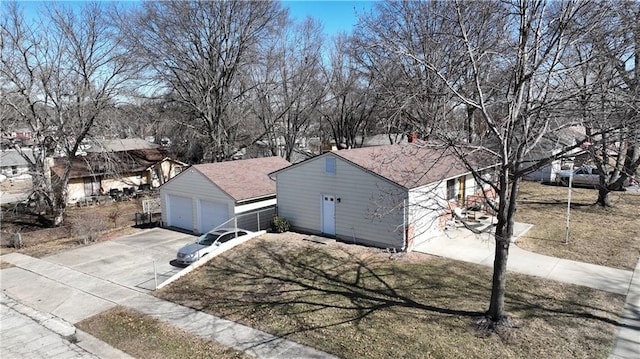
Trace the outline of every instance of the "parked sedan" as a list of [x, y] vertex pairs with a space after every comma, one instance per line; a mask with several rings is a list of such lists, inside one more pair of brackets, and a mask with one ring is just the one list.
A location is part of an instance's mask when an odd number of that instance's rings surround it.
[[[592, 165], [584, 165], [574, 169], [573, 174], [572, 182], [574, 186], [578, 186], [597, 187], [600, 182], [600, 175], [596, 166]], [[568, 186], [570, 178], [573, 173], [569, 170], [559, 171], [557, 176], [557, 180], [560, 185]], [[636, 181], [633, 177], [630, 177], [622, 184], [621, 188], [615, 189], [624, 191], [627, 187], [635, 185]], [[605, 181], [609, 182], [612, 173], [610, 173], [605, 176]]]
[[578, 186], [595, 186], [599, 184], [600, 178], [599, 172], [596, 166], [590, 165], [585, 165], [580, 167], [573, 169], [573, 173], [569, 170], [560, 171], [558, 174], [558, 179], [560, 183], [566, 187], [569, 183], [570, 177], [573, 176], [572, 181], [573, 185]]
[[219, 228], [204, 234], [197, 239], [195, 243], [189, 244], [179, 249], [177, 255], [177, 263], [189, 265], [216, 249], [220, 245], [229, 241], [230, 240], [247, 234], [248, 231], [232, 228]]

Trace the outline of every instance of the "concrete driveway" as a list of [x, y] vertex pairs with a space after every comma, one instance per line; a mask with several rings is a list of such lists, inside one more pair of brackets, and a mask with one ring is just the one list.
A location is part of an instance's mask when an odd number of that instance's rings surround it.
[[53, 255], [43, 258], [49, 262], [56, 263], [83, 273], [103, 279], [129, 288], [145, 292], [155, 290], [156, 286], [180, 271], [182, 268], [172, 266], [170, 262], [176, 258], [177, 249], [196, 240], [195, 236], [161, 228], [155, 228], [144, 232]]
[[42, 312], [49, 313], [74, 323], [115, 306], [115, 299], [126, 301], [138, 294], [147, 293], [155, 289], [156, 277], [159, 284], [182, 269], [174, 267], [170, 264], [180, 247], [195, 240], [195, 236], [159, 228], [155, 228], [147, 231], [42, 258], [37, 260], [18, 253], [2, 255], [3, 259], [17, 266], [1, 270], [0, 288], [8, 295]]

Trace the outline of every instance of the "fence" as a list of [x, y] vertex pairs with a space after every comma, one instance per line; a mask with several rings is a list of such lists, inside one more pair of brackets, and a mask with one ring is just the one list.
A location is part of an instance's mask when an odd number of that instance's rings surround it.
[[216, 227], [216, 228], [229, 227], [240, 228], [252, 231], [256, 231], [267, 230], [271, 228], [273, 218], [276, 212], [275, 206], [267, 208], [239, 214]]

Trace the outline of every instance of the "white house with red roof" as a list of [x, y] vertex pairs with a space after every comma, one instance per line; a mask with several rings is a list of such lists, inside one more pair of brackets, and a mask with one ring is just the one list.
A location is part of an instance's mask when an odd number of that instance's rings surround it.
[[[289, 166], [289, 162], [278, 156], [204, 164], [193, 165], [160, 187], [160, 194], [163, 222], [166, 226], [178, 228], [196, 233], [204, 233], [238, 216], [251, 212], [276, 207], [276, 189], [275, 182], [268, 175], [273, 172]], [[268, 222], [272, 219], [264, 214], [263, 219]], [[243, 227], [242, 223], [238, 223], [238, 227]]]
[[446, 218], [450, 218], [452, 208], [459, 206], [473, 206], [485, 200], [483, 191], [488, 191], [491, 186], [478, 184], [467, 165], [471, 165], [486, 178], [492, 174], [492, 165], [480, 165], [479, 157], [471, 153], [466, 157], [466, 165], [452, 150], [442, 146], [419, 143], [406, 143], [328, 152], [324, 154], [279, 170], [270, 175], [276, 179], [278, 202], [278, 215], [288, 220], [294, 229], [302, 232], [323, 234], [347, 242], [406, 251], [410, 251], [415, 245], [429, 240], [439, 234]]

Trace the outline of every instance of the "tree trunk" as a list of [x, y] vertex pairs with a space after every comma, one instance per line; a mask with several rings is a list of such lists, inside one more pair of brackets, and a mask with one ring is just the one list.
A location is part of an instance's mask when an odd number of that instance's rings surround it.
[[489, 319], [494, 323], [499, 323], [505, 317], [504, 304], [504, 299], [506, 287], [506, 274], [509, 249], [509, 239], [506, 235], [508, 225], [506, 221], [506, 206], [501, 206], [498, 215], [498, 222], [496, 227], [495, 238], [496, 243], [493, 270], [492, 287], [490, 303], [488, 314]]
[[64, 215], [66, 211], [67, 202], [68, 198], [68, 175], [64, 177], [61, 187], [58, 192], [54, 197], [53, 203], [54, 221], [53, 225], [56, 227], [62, 226], [64, 222]]
[[492, 282], [492, 289], [489, 309], [487, 315], [492, 324], [492, 327], [504, 323], [507, 319], [504, 307], [504, 300], [506, 289], [507, 265], [510, 244], [513, 233], [514, 219], [519, 183], [518, 179], [514, 180], [509, 190], [508, 181], [508, 172], [501, 174], [499, 195], [500, 201], [497, 215], [498, 221], [496, 228], [495, 237], [496, 244], [495, 249], [494, 266]]
[[601, 186], [600, 187], [598, 191], [598, 197], [596, 203], [598, 205], [602, 207], [607, 207], [611, 206], [609, 195], [611, 191], [608, 188]]

